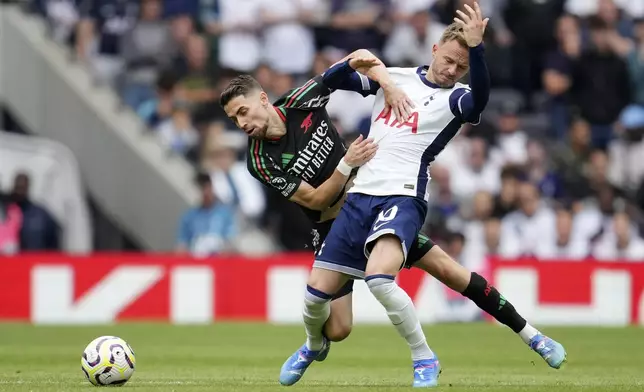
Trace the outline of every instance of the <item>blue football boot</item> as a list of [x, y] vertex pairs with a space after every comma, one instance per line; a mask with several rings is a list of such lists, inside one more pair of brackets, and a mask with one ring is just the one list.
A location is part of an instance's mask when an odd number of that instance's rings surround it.
[[567, 354], [563, 346], [556, 341], [544, 335], [538, 334], [531, 339], [529, 344], [532, 350], [536, 352], [547, 362], [549, 366], [555, 369], [560, 369], [567, 360]]
[[320, 358], [320, 356], [324, 356], [323, 360], [328, 353], [328, 349], [329, 342], [325, 337], [322, 349], [318, 351], [313, 351], [308, 349], [304, 343], [293, 355], [288, 358], [281, 368], [279, 380], [280, 384], [287, 386], [293, 385], [300, 380], [304, 373], [314, 360]]
[[440, 364], [438, 360], [435, 356], [433, 359], [413, 361], [414, 375], [413, 388], [423, 388], [434, 387], [438, 385], [438, 378], [441, 372]]

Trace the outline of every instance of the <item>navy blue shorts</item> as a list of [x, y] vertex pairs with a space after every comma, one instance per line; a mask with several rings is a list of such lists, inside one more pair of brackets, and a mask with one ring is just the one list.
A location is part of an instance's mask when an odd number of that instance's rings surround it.
[[392, 235], [399, 238], [405, 259], [400, 268], [404, 266], [410, 251], [415, 248], [418, 234], [425, 220], [428, 206], [424, 200], [410, 196], [374, 196], [350, 192], [339, 214], [316, 255], [314, 267], [337, 271], [359, 279], [363, 279], [367, 261], [371, 250], [377, 239], [385, 235]]

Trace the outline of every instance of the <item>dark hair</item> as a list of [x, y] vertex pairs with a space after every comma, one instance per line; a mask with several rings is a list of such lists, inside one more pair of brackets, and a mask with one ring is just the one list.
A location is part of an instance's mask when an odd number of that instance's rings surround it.
[[199, 172], [195, 177], [195, 181], [198, 186], [206, 186], [211, 184], [212, 183], [211, 178], [208, 174], [203, 172]]
[[589, 29], [592, 31], [598, 31], [605, 30], [609, 29], [609, 24], [600, 17], [596, 15], [594, 15], [589, 17], [587, 21]]
[[456, 241], [458, 241], [462, 243], [465, 243], [466, 238], [465, 237], [462, 233], [458, 232], [453, 232], [449, 233], [447, 238], [447, 242], [451, 244], [452, 243]]
[[249, 93], [255, 90], [262, 90], [262, 88], [258, 81], [249, 75], [239, 75], [231, 80], [222, 93], [221, 93], [219, 101], [221, 107], [225, 107], [231, 100], [239, 96], [247, 95]]
[[174, 71], [170, 70], [163, 70], [159, 75], [156, 82], [156, 87], [160, 90], [165, 92], [169, 92], [174, 89], [175, 85], [177, 84], [179, 79], [177, 75]]
[[517, 180], [521, 177], [522, 173], [522, 171], [520, 167], [516, 165], [509, 164], [509, 165], [504, 166], [501, 171], [501, 179], [504, 180], [513, 180], [511, 179]]

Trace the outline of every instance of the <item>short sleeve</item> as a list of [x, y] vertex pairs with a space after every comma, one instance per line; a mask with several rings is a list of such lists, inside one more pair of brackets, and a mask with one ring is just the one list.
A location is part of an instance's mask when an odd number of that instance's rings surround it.
[[285, 198], [290, 199], [300, 186], [302, 180], [295, 176], [286, 172], [276, 163], [274, 158], [264, 152], [263, 142], [252, 139], [250, 139], [249, 148], [247, 159], [247, 167], [252, 176], [268, 187], [274, 188], [282, 194]]

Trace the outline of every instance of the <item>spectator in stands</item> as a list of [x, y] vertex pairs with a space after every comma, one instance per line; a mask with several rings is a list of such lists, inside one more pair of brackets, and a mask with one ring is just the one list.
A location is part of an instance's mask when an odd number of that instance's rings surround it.
[[595, 16], [589, 19], [591, 47], [582, 53], [575, 67], [573, 82], [573, 90], [574, 102], [579, 108], [580, 115], [591, 124], [592, 141], [594, 146], [605, 149], [612, 135], [612, 124], [617, 120], [620, 113], [630, 102], [631, 94], [631, 86], [627, 67], [625, 61], [619, 57], [615, 42], [616, 31], [611, 29], [603, 20]]
[[246, 142], [245, 137], [239, 138], [236, 133], [215, 130], [216, 124], [209, 130], [219, 135], [208, 135], [204, 148], [203, 167], [210, 173], [215, 195], [221, 202], [232, 206], [241, 212], [242, 216], [249, 220], [258, 220], [265, 210], [266, 204], [265, 195], [262, 185], [249, 174], [245, 162], [237, 160], [238, 151]]
[[594, 257], [603, 261], [637, 261], [641, 262], [644, 258], [644, 240], [638, 236], [636, 230], [632, 225], [628, 214], [622, 212], [615, 214], [612, 223], [612, 230], [606, 233], [596, 246], [593, 253]]
[[593, 245], [606, 233], [611, 231], [612, 219], [616, 211], [623, 211], [626, 207], [624, 198], [611, 186], [604, 186], [595, 191], [595, 193], [584, 199], [582, 203], [577, 203], [577, 212], [574, 217], [573, 225], [574, 234], [586, 239]]
[[135, 26], [138, 20], [140, 4], [138, 0], [80, 0], [80, 8], [81, 20], [78, 24], [76, 42], [76, 54], [80, 60], [88, 63], [96, 81], [100, 83], [106, 83], [114, 86], [117, 78], [124, 69], [124, 61], [121, 55], [121, 37]]
[[275, 72], [271, 67], [264, 63], [261, 63], [254, 71], [254, 77], [260, 84], [269, 97], [269, 101], [273, 102], [278, 98], [272, 91], [272, 85]]
[[428, 232], [432, 233], [432, 237], [436, 240], [440, 238], [445, 238], [448, 232], [459, 228], [461, 224], [459, 215], [459, 205], [451, 189], [451, 175], [449, 170], [445, 167], [441, 165], [431, 165], [431, 189], [430, 193], [435, 196], [430, 198], [427, 218], [425, 226]]
[[640, 107], [644, 107], [644, 17], [636, 21], [634, 30], [635, 40], [629, 47], [627, 54], [627, 59], [630, 75], [631, 82], [633, 83], [634, 95], [634, 103]]
[[507, 215], [502, 221], [501, 248], [501, 254], [505, 255], [507, 250], [519, 244], [519, 254], [523, 256], [536, 256], [539, 247], [546, 243], [554, 242], [555, 232], [555, 214], [545, 203], [542, 199], [539, 190], [534, 184], [528, 182], [524, 182], [519, 185], [519, 209]]
[[23, 216], [21, 210], [10, 198], [5, 195], [0, 194], [0, 255], [10, 255], [18, 253], [20, 246], [20, 234]]
[[523, 175], [518, 166], [507, 166], [503, 168], [500, 176], [501, 178], [501, 189], [494, 201], [494, 208], [492, 214], [492, 216], [498, 219], [501, 219], [510, 213], [516, 210], [518, 202], [518, 194], [519, 178]]
[[188, 153], [192, 148], [196, 146], [199, 141], [199, 134], [194, 127], [192, 121], [189, 110], [189, 103], [183, 100], [174, 100], [173, 104], [171, 117], [163, 122], [158, 127], [157, 132], [162, 143], [176, 153], [184, 155]]
[[494, 218], [488, 218], [483, 223], [482, 238], [478, 241], [473, 242], [471, 238], [466, 235], [465, 249], [463, 251], [463, 261], [468, 269], [481, 273], [486, 273], [487, 263], [487, 257], [496, 256], [508, 258], [519, 257], [519, 244], [515, 242], [509, 242], [507, 241], [503, 244], [504, 248], [501, 248], [501, 220]]
[[560, 139], [564, 138], [570, 120], [569, 107], [571, 103], [570, 90], [573, 82], [574, 72], [574, 67], [576, 60], [581, 54], [582, 46], [581, 35], [578, 19], [570, 15], [563, 15], [558, 19], [556, 32], [557, 48], [549, 53], [545, 58], [545, 64], [542, 76], [542, 84], [549, 98], [548, 105], [553, 137]]
[[553, 172], [547, 159], [547, 155], [543, 146], [538, 140], [530, 140], [528, 143], [527, 154], [526, 171], [527, 179], [538, 187], [542, 195], [547, 198], [560, 199], [563, 195], [563, 191], [560, 180], [555, 172]]
[[[565, 7], [565, 11], [580, 17], [587, 17], [599, 12], [601, 0], [566, 0]], [[615, 0], [614, 3], [632, 17], [635, 18], [644, 16], [644, 3], [638, 1], [624, 0]]]
[[209, 52], [207, 42], [203, 36], [197, 34], [192, 34], [187, 40], [181, 57], [177, 60], [177, 65], [180, 76], [179, 88], [181, 89], [182, 97], [189, 102], [193, 110], [197, 109], [200, 105], [214, 105], [216, 98], [215, 85], [209, 64]]
[[533, 107], [532, 97], [534, 92], [538, 89], [543, 68], [543, 58], [556, 44], [554, 37], [555, 28], [557, 21], [563, 10], [563, 0], [551, 0], [549, 1], [507, 1], [503, 13], [505, 21], [514, 38], [514, 43], [512, 47], [512, 56], [514, 80], [514, 85], [523, 95], [528, 108]]
[[559, 209], [556, 214], [556, 237], [547, 237], [554, 241], [542, 243], [536, 250], [536, 256], [542, 259], [583, 259], [590, 255], [589, 243], [585, 238], [581, 238], [573, 232], [573, 219], [572, 214], [569, 210], [563, 209]]
[[199, 10], [200, 2], [206, 2], [210, 0], [201, 1], [203, 0], [163, 0], [164, 4], [164, 18], [170, 18], [174, 20], [185, 17], [189, 18], [195, 18], [198, 14]]
[[[488, 256], [501, 256], [501, 250], [500, 246], [501, 242], [501, 220], [494, 218], [492, 218], [485, 221], [484, 228], [485, 247], [481, 250], [481, 258]], [[504, 257], [514, 257], [518, 255], [518, 243], [508, 243], [503, 253]], [[516, 252], [512, 250], [513, 245], [516, 249]]]
[[[174, 14], [171, 20], [171, 29], [173, 42], [175, 42], [179, 48], [185, 47], [185, 46], [189, 37], [195, 33], [195, 24], [193, 18], [187, 14], [179, 12], [178, 14]], [[177, 6], [176, 11], [180, 11], [181, 3], [187, 3], [190, 1], [182, 0], [164, 0], [166, 17], [170, 11], [171, 15], [173, 12], [172, 8]], [[212, 0], [216, 2], [218, 0]]]
[[465, 237], [462, 233], [454, 232], [449, 235], [446, 242], [446, 247], [445, 249], [446, 253], [459, 263], [462, 264], [467, 260], [463, 260], [465, 243]]
[[313, 31], [306, 26], [314, 21], [316, 16], [320, 11], [322, 0], [283, 0], [279, 1], [263, 0], [261, 8], [261, 22], [264, 27], [263, 32], [263, 40], [262, 57], [270, 67], [279, 74], [298, 76], [305, 76], [311, 68], [315, 52], [315, 44]]
[[479, 190], [496, 193], [500, 190], [500, 172], [498, 166], [494, 165], [488, 158], [488, 147], [485, 141], [480, 138], [471, 138], [470, 143], [469, 155], [466, 159], [466, 164], [462, 166], [453, 168], [450, 175], [451, 183], [451, 188], [457, 198], [464, 200], [471, 198]]
[[526, 162], [528, 137], [524, 131], [520, 129], [519, 108], [518, 104], [514, 102], [504, 102], [499, 111], [499, 117], [497, 121], [498, 127], [498, 132], [496, 136], [496, 146], [493, 150], [499, 153], [495, 154], [500, 162], [495, 163], [499, 166], [507, 164], [521, 164]]
[[642, 139], [644, 132], [644, 19], [636, 24], [636, 41], [627, 40], [614, 34], [610, 38], [611, 44], [627, 63], [631, 79], [634, 102], [622, 111], [619, 123], [615, 129], [618, 137], [610, 143], [609, 149], [611, 156], [611, 179], [616, 185], [620, 185], [630, 192], [635, 191], [644, 175], [644, 164], [640, 161], [641, 154], [644, 150], [644, 143]]
[[174, 100], [178, 98], [178, 93], [176, 87], [178, 82], [178, 78], [175, 72], [169, 70], [165, 70], [159, 74], [156, 83], [156, 96], [144, 102], [138, 107], [137, 112], [139, 116], [146, 124], [150, 128], [155, 129], [159, 124], [168, 119], [172, 114], [173, 104]]
[[236, 231], [236, 223], [234, 209], [216, 199], [214, 193], [210, 175], [201, 172], [196, 178], [197, 184], [201, 192], [201, 204], [190, 209], [182, 216], [179, 226], [176, 250], [179, 253], [189, 253], [195, 256], [207, 256], [231, 250], [230, 243]]
[[551, 156], [553, 167], [558, 176], [561, 180], [564, 188], [567, 192], [567, 198], [576, 200], [584, 197], [583, 191], [585, 182], [584, 173], [585, 164], [591, 152], [590, 143], [590, 126], [587, 121], [578, 118], [574, 120], [569, 129], [569, 135], [567, 143], [561, 142], [555, 146]]
[[479, 191], [474, 196], [472, 206], [472, 213], [465, 217], [465, 222], [462, 229], [463, 233], [467, 239], [466, 247], [469, 248], [473, 247], [482, 248], [485, 243], [485, 231], [484, 227], [485, 223], [491, 216], [494, 205], [493, 195], [487, 192]]
[[604, 151], [596, 150], [591, 153], [586, 170], [586, 177], [588, 182], [589, 194], [592, 194], [597, 192], [604, 187], [609, 187], [614, 188], [614, 185], [609, 182], [608, 175], [608, 156]]
[[77, 6], [77, 0], [47, 0], [44, 5], [46, 17], [50, 28], [53, 40], [61, 44], [65, 45], [69, 43], [73, 34], [80, 17]]
[[394, 27], [392, 33], [388, 36], [383, 53], [388, 65], [393, 66], [418, 66], [422, 64], [426, 64], [432, 57], [432, 51], [434, 44], [438, 43], [446, 26], [436, 21], [433, 21], [428, 10], [421, 2], [412, 12], [411, 16], [402, 21], [398, 22]]
[[22, 213], [22, 223], [20, 231], [20, 251], [60, 250], [60, 228], [56, 221], [48, 211], [39, 204], [34, 202], [29, 198], [30, 184], [30, 179], [27, 173], [19, 173], [15, 176], [13, 189], [11, 195], [11, 199], [20, 209]]
[[274, 92], [278, 97], [283, 95], [287, 93], [291, 90], [296, 87], [294, 81], [294, 77], [288, 73], [284, 73], [276, 72], [273, 83], [272, 82]]
[[632, 37], [633, 31], [633, 27], [632, 20], [623, 12], [619, 9], [614, 0], [595, 0], [597, 3], [596, 16], [604, 22], [612, 30], [613, 30], [622, 37]]
[[253, 71], [259, 64], [261, 59], [261, 45], [258, 31], [262, 28], [260, 22], [263, 0], [217, 0], [214, 2], [210, 2], [206, 5], [202, 5], [202, 21], [209, 35], [218, 37], [218, 62], [220, 67], [248, 73]]
[[154, 97], [154, 84], [158, 77], [160, 69], [168, 68], [177, 51], [176, 43], [173, 41], [169, 23], [161, 19], [163, 5], [161, 0], [142, 0], [140, 18], [134, 28], [121, 36], [120, 46], [125, 65], [125, 73], [123, 77], [123, 84], [122, 95], [126, 104], [135, 109], [142, 103]]
[[390, 0], [331, 0], [331, 15], [330, 24], [328, 32], [322, 39], [321, 47], [330, 46], [343, 50], [348, 53], [358, 49], [363, 48], [379, 51], [383, 46], [383, 35], [381, 29], [386, 27], [386, 13], [388, 9]]

